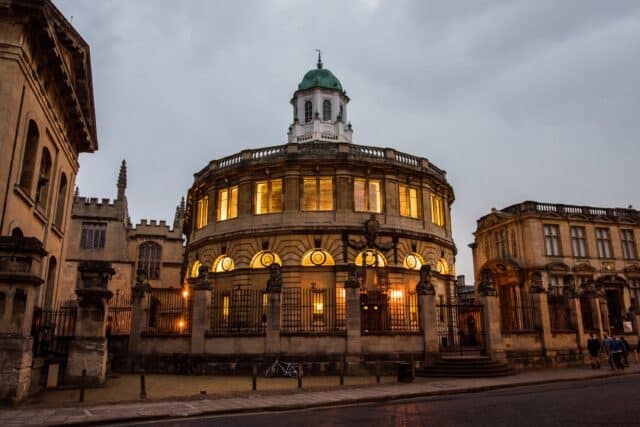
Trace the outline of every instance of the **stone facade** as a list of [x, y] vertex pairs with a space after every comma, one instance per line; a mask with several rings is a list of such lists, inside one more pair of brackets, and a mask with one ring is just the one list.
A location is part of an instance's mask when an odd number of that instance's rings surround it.
[[636, 343], [638, 334], [636, 315], [638, 294], [640, 283], [640, 262], [635, 239], [640, 230], [640, 213], [636, 210], [563, 205], [526, 201], [491, 213], [479, 219], [472, 248], [477, 291], [494, 290], [498, 297], [500, 313], [494, 321], [499, 323], [502, 334], [501, 339], [508, 357], [526, 363], [536, 359], [552, 363], [581, 360], [588, 333], [626, 335], [629, 342]]
[[118, 192], [115, 200], [80, 197], [77, 193], [73, 199], [69, 232], [71, 242], [68, 247], [61, 284], [56, 300], [60, 303], [75, 298], [75, 291], [80, 281], [78, 267], [81, 262], [97, 260], [110, 262], [115, 272], [109, 284], [109, 288], [114, 294], [129, 295], [135, 279], [135, 273], [138, 267], [147, 268], [150, 285], [157, 287], [181, 287], [181, 273], [184, 251], [182, 229], [183, 225], [184, 205], [177, 206], [173, 224], [171, 227], [164, 221], [142, 219], [137, 225], [132, 225], [129, 217], [126, 193], [127, 179], [125, 162], [123, 161], [117, 183]]

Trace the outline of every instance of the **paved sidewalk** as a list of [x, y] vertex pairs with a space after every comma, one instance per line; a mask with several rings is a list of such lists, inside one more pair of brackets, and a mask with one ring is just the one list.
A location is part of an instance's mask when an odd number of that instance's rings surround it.
[[129, 420], [139, 421], [153, 419], [183, 417], [220, 413], [234, 413], [267, 410], [281, 410], [382, 401], [395, 399], [469, 392], [524, 385], [605, 377], [615, 375], [626, 375], [640, 373], [640, 365], [633, 365], [623, 373], [613, 372], [608, 369], [594, 370], [587, 368], [555, 369], [527, 371], [510, 377], [477, 379], [421, 378], [411, 384], [397, 384], [339, 387], [326, 390], [303, 390], [299, 392], [249, 392], [241, 396], [217, 398], [210, 396], [198, 396], [187, 399], [79, 406], [66, 408], [33, 408], [9, 409], [0, 411], [0, 423], [3, 427], [19, 425], [48, 425], [105, 423]]

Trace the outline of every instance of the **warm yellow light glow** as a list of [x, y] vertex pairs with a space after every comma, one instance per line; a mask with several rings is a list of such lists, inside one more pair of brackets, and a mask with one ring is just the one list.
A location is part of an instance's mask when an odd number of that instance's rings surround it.
[[235, 264], [232, 258], [226, 255], [220, 255], [214, 262], [212, 270], [217, 273], [222, 272], [226, 272], [231, 271], [235, 269]]
[[391, 292], [391, 296], [392, 300], [401, 300], [403, 296], [403, 291], [401, 290], [392, 290]]
[[439, 226], [444, 226], [444, 209], [443, 202], [443, 198], [435, 195], [431, 195], [431, 205], [432, 223]]
[[403, 263], [403, 267], [408, 269], [415, 270], [420, 270], [420, 268], [425, 264], [424, 260], [419, 254], [415, 253], [409, 253], [405, 258]]
[[251, 260], [250, 267], [254, 269], [265, 268], [269, 267], [273, 263], [277, 264], [281, 266], [282, 262], [279, 256], [275, 252], [266, 250], [265, 251], [261, 251], [256, 254]]
[[405, 217], [418, 218], [418, 194], [416, 188], [409, 187], [405, 185], [400, 184], [399, 187], [400, 215]]
[[185, 299], [187, 299], [189, 295], [189, 293], [188, 288], [184, 288], [183, 292], [182, 293], [182, 297]]
[[358, 266], [367, 266], [371, 267], [375, 266], [382, 267], [386, 267], [387, 263], [386, 259], [380, 252], [372, 250], [368, 250], [359, 253], [355, 259], [355, 264]]
[[436, 270], [441, 274], [449, 274], [449, 268], [448, 264], [445, 259], [441, 258], [437, 263]]
[[207, 225], [208, 221], [208, 196], [204, 196], [197, 201], [197, 209], [196, 228], [201, 228]]
[[262, 181], [256, 182], [255, 191], [255, 214], [264, 214], [278, 212], [282, 211], [282, 179], [273, 179], [275, 180]]
[[380, 213], [382, 210], [381, 185], [381, 181], [377, 180], [372, 180], [360, 178], [354, 178], [354, 210], [359, 211]]
[[224, 296], [223, 299], [223, 316], [225, 319], [229, 317], [229, 296]]
[[201, 263], [201, 262], [196, 260], [192, 265], [190, 273], [190, 277], [194, 278], [198, 277], [199, 273], [199, 269], [202, 264]]
[[269, 294], [265, 293], [262, 295], [262, 299], [263, 307], [267, 307], [268, 305], [268, 295]]
[[322, 302], [317, 302], [314, 304], [314, 308], [313, 313], [316, 314], [323, 314], [324, 310], [324, 306]]
[[181, 320], [178, 321], [178, 328], [180, 329], [184, 329], [185, 327], [185, 321], [181, 319]]
[[301, 263], [302, 266], [332, 266], [336, 264], [332, 256], [326, 251], [320, 248], [315, 248], [308, 251], [303, 255]]

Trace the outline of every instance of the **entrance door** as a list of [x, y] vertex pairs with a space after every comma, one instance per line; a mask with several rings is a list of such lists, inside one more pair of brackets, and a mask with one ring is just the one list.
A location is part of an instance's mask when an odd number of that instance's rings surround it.
[[388, 295], [385, 293], [378, 290], [370, 290], [365, 293], [361, 293], [360, 297], [361, 313], [361, 331], [364, 333], [369, 333], [382, 332], [389, 329], [388, 320]]
[[606, 292], [607, 308], [608, 306], [609, 323], [612, 334], [622, 334], [623, 332], [622, 301], [622, 297], [620, 289], [607, 289]]

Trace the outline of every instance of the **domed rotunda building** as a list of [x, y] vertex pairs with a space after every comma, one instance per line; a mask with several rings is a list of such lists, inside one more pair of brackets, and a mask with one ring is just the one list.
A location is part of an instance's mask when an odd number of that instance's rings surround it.
[[388, 333], [420, 334], [416, 289], [422, 266], [431, 266], [430, 280], [440, 301], [448, 301], [455, 293], [455, 247], [452, 237], [450, 212], [455, 193], [446, 178], [446, 172], [424, 158], [386, 148], [352, 144], [353, 129], [348, 119], [349, 97], [337, 77], [324, 67], [319, 56], [317, 67], [307, 72], [292, 95], [293, 122], [289, 127], [287, 144], [249, 149], [212, 161], [197, 173], [188, 194], [184, 231], [187, 238], [185, 261], [187, 282], [193, 284], [206, 271], [212, 289], [209, 334], [263, 332], [270, 291], [281, 292], [279, 334], [344, 334], [346, 329], [345, 285], [359, 288], [361, 334]]

